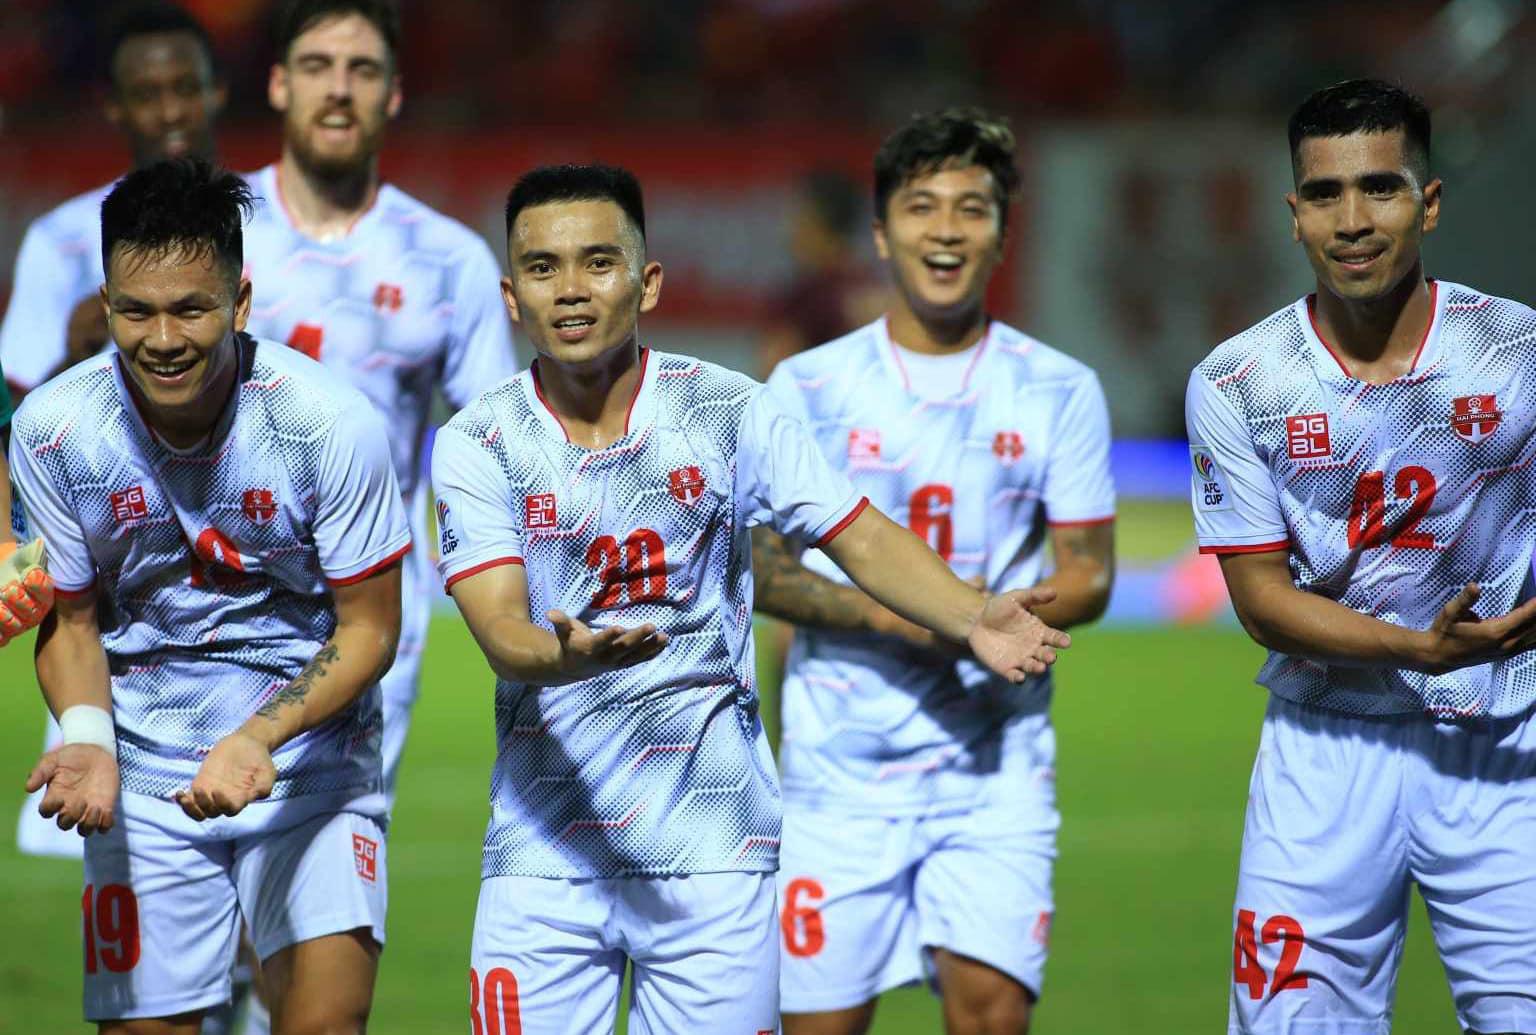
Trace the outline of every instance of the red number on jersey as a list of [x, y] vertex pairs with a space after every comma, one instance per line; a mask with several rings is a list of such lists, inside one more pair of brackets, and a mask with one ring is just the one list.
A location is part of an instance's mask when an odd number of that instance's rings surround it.
[[612, 536], [601, 536], [589, 546], [586, 556], [587, 567], [599, 573], [600, 588], [593, 598], [592, 606], [597, 609], [618, 607], [623, 594], [627, 593], [630, 605], [664, 599], [668, 588], [664, 542], [656, 531], [642, 528], [634, 531], [624, 540], [621, 560], [620, 543]]
[[[1265, 946], [1283, 940], [1281, 957], [1270, 986], [1271, 996], [1284, 991], [1309, 987], [1307, 975], [1295, 972], [1305, 944], [1304, 931], [1299, 921], [1287, 915], [1279, 914], [1269, 918], [1263, 925], [1260, 936]], [[1234, 946], [1234, 982], [1246, 986], [1250, 1000], [1262, 999], [1268, 978], [1258, 958], [1258, 940], [1255, 936], [1256, 914], [1251, 910], [1239, 910]]]
[[[1435, 545], [1433, 536], [1418, 530], [1421, 522], [1431, 508], [1436, 497], [1437, 483], [1432, 473], [1422, 466], [1406, 466], [1397, 472], [1393, 485], [1396, 499], [1410, 501], [1402, 528], [1389, 539], [1395, 547], [1432, 549]], [[1371, 471], [1361, 475], [1355, 487], [1350, 509], [1347, 533], [1350, 548], [1368, 549], [1384, 545], [1388, 540], [1385, 522], [1385, 471]]]
[[219, 588], [229, 588], [243, 583], [245, 571], [241, 554], [233, 541], [215, 528], [206, 528], [191, 546], [190, 569], [190, 582], [193, 587], [206, 588], [210, 581]]
[[921, 486], [913, 492], [909, 502], [909, 528], [926, 542], [942, 558], [948, 562], [953, 552], [953, 531], [952, 516], [954, 500], [953, 488], [948, 485], [935, 483]]
[[94, 885], [86, 885], [81, 899], [86, 974], [98, 973], [98, 962], [111, 973], [124, 973], [133, 969], [139, 961], [141, 951], [140, 928], [136, 897], [130, 888], [121, 884], [107, 884], [97, 893]]
[[821, 914], [817, 908], [825, 896], [823, 886], [815, 879], [802, 877], [792, 880], [786, 887], [784, 904], [781, 916], [781, 927], [786, 949], [794, 957], [809, 957], [818, 954], [825, 945], [825, 933]]
[[323, 328], [317, 325], [302, 323], [298, 323], [293, 329], [286, 343], [290, 347], [317, 361], [320, 359], [323, 340]]

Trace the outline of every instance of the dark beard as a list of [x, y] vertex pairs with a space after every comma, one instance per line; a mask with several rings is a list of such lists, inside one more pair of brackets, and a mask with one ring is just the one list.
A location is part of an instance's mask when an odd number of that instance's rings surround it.
[[344, 198], [354, 195], [360, 201], [370, 182], [381, 134], [377, 131], [361, 138], [360, 145], [352, 154], [345, 156], [321, 155], [311, 151], [305, 135], [297, 134], [290, 138], [288, 144], [297, 164], [308, 179], [314, 181], [333, 197]]

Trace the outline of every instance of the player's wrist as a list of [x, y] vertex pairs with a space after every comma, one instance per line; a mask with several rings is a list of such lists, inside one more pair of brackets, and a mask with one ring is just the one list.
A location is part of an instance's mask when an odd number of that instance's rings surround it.
[[63, 744], [91, 744], [101, 748], [115, 759], [117, 752], [114, 721], [110, 711], [95, 705], [79, 704], [65, 709], [58, 718]]
[[246, 721], [241, 727], [237, 728], [231, 736], [242, 736], [253, 741], [270, 754], [278, 749], [284, 743], [293, 736], [296, 732], [287, 730], [284, 724], [275, 719], [257, 715]]

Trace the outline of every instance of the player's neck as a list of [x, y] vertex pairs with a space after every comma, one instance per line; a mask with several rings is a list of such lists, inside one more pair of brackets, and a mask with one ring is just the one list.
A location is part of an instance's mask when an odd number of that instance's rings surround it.
[[562, 364], [545, 355], [538, 357], [535, 373], [541, 394], [573, 444], [589, 448], [603, 448], [626, 434], [632, 404], [639, 389], [643, 371], [638, 343], [632, 339], [624, 345], [587, 364]]
[[235, 387], [239, 358], [235, 349], [230, 349], [231, 354], [215, 373], [206, 391], [189, 408], [172, 410], [156, 407], [139, 389], [132, 378], [124, 378], [136, 400], [144, 423], [152, 433], [173, 449], [186, 450], [199, 446], [208, 440], [217, 426]]
[[305, 168], [289, 147], [285, 147], [277, 168], [277, 182], [282, 205], [289, 218], [302, 233], [322, 241], [342, 237], [349, 233], [359, 218], [371, 208], [376, 198], [379, 184], [376, 158], [370, 160], [351, 173], [333, 177], [323, 176]]
[[1317, 331], [1356, 378], [1376, 382], [1390, 381], [1411, 370], [1434, 314], [1431, 293], [1419, 264], [1391, 291], [1377, 299], [1357, 301], [1343, 299], [1319, 284], [1313, 313]]
[[988, 322], [984, 308], [980, 306], [955, 313], [920, 315], [904, 301], [898, 301], [887, 313], [888, 332], [893, 342], [902, 347], [914, 352], [939, 355], [962, 351], [976, 344], [985, 334]]

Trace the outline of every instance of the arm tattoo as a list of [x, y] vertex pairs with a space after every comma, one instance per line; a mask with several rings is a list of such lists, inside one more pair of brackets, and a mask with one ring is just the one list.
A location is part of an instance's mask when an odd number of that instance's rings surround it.
[[868, 629], [862, 591], [838, 584], [805, 568], [782, 537], [765, 529], [757, 528], [752, 533], [755, 608], [759, 611], [801, 626], [859, 630]]
[[291, 704], [302, 706], [315, 681], [327, 674], [328, 666], [339, 660], [339, 651], [335, 641], [326, 643], [291, 682], [280, 690], [267, 702], [258, 709], [256, 715], [273, 720], [281, 709]]

